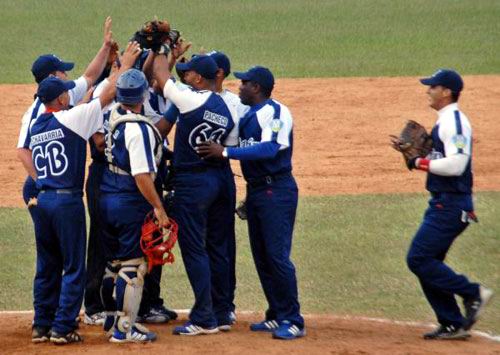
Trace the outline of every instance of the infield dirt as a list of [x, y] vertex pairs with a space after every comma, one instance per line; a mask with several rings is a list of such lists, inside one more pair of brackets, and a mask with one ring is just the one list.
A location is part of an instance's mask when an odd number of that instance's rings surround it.
[[[315, 195], [424, 192], [425, 173], [407, 171], [400, 154], [390, 148], [388, 134], [398, 134], [407, 119], [414, 119], [430, 129], [436, 119], [436, 113], [428, 105], [425, 89], [414, 76], [388, 78], [288, 79], [278, 79], [274, 97], [289, 107], [294, 118], [294, 170], [302, 196]], [[343, 319], [327, 315], [307, 316], [308, 334], [306, 338], [290, 342], [272, 340], [268, 334], [255, 334], [247, 331], [249, 321], [256, 320], [258, 316], [241, 316], [237, 325], [229, 334], [191, 338], [170, 336], [172, 325], [151, 327], [159, 333], [159, 341], [153, 344], [116, 346], [108, 344], [100, 329], [83, 326], [82, 332], [86, 339], [84, 344], [58, 348], [49, 344], [31, 345], [29, 336], [32, 315], [0, 315], [0, 353], [70, 353], [81, 352], [101, 354], [114, 352], [235, 354], [252, 353], [280, 354], [284, 353], [335, 354], [500, 354], [500, 344], [476, 337], [466, 342], [426, 342], [420, 339], [423, 328]], [[465, 76], [465, 92], [460, 101], [461, 108], [471, 120], [474, 132], [474, 166], [476, 191], [500, 191], [500, 155], [494, 150], [500, 139], [500, 76]], [[0, 145], [0, 207], [22, 207], [21, 191], [25, 173], [16, 157], [16, 145], [22, 115], [30, 104], [36, 89], [34, 85], [0, 85], [1, 140]], [[227, 86], [237, 93], [238, 82], [231, 81]], [[238, 187], [242, 192], [243, 180], [237, 178]]]

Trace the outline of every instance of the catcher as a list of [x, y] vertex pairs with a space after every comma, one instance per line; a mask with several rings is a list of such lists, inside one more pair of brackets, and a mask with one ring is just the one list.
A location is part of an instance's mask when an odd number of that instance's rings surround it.
[[[407, 256], [408, 267], [418, 278], [427, 299], [436, 314], [440, 326], [435, 330], [423, 335], [424, 339], [465, 339], [470, 337], [470, 331], [494, 292], [476, 283], [470, 282], [466, 276], [455, 273], [444, 261], [446, 255], [453, 242], [473, 221], [478, 222], [473, 209], [472, 188], [473, 184], [472, 163], [472, 128], [467, 116], [459, 110], [457, 103], [463, 88], [463, 81], [459, 74], [453, 70], [441, 69], [429, 78], [420, 79], [421, 83], [428, 86], [427, 92], [431, 107], [438, 112], [438, 119], [429, 137], [423, 128], [414, 121], [408, 123], [399, 138], [392, 136], [392, 147], [403, 154], [408, 169], [419, 169], [427, 172], [426, 189], [432, 194], [421, 225], [414, 237]], [[465, 315], [462, 314], [454, 296], [459, 295], [463, 300]]]

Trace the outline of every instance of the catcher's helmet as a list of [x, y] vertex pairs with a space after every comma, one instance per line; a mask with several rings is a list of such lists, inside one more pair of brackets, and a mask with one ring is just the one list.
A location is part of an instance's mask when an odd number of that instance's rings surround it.
[[143, 72], [136, 69], [130, 69], [125, 72], [121, 74], [116, 83], [117, 92], [116, 93], [116, 98], [118, 102], [126, 104], [135, 104], [142, 103], [148, 86], [147, 80]]

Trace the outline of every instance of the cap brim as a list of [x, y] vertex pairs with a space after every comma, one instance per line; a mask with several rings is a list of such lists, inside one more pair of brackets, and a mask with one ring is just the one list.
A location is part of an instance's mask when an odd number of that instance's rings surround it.
[[429, 77], [431, 78], [426, 78], [420, 79], [420, 82], [424, 85], [432, 86], [433, 85], [438, 85], [438, 84], [435, 79], [436, 78]]
[[64, 84], [66, 91], [68, 91], [72, 89], [76, 86], [76, 83], [73, 81], [65, 81]]
[[74, 63], [68, 62], [61, 62], [58, 66], [58, 70], [63, 71], [71, 71], [74, 67]]
[[234, 76], [239, 79], [242, 80], [248, 80], [246, 81], [250, 80], [250, 77], [247, 72], [234, 72]]
[[176, 66], [175, 65], [177, 71], [186, 71], [191, 70], [191, 67], [189, 62], [185, 62], [187, 63], [177, 63]]

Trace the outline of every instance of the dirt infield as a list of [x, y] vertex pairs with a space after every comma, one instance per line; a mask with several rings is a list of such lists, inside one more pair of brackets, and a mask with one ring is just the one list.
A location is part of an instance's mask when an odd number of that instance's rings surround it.
[[249, 323], [259, 319], [257, 315], [239, 315], [239, 322], [230, 332], [207, 336], [188, 337], [171, 335], [174, 326], [183, 323], [179, 320], [172, 324], [151, 326], [151, 330], [157, 332], [159, 339], [152, 344], [109, 344], [101, 328], [82, 325], [81, 333], [84, 337], [84, 344], [76, 345], [58, 346], [51, 344], [32, 344], [28, 335], [30, 331], [31, 313], [22, 315], [2, 315], [0, 322], [2, 332], [0, 353], [11, 354], [24, 354], [28, 353], [45, 354], [72, 354], [76, 353], [107, 354], [116, 353], [167, 354], [297, 354], [406, 354], [500, 354], [500, 344], [475, 336], [466, 341], [423, 341], [420, 336], [422, 332], [428, 331], [428, 328], [377, 323], [365, 320], [351, 320], [330, 316], [306, 316], [308, 335], [304, 338], [293, 341], [281, 341], [272, 339], [269, 333], [253, 333], [248, 330]]
[[[388, 135], [399, 131], [407, 119], [414, 119], [422, 123], [428, 128], [432, 127], [436, 117], [434, 111], [428, 107], [425, 89], [414, 77], [398, 78], [284, 79], [277, 80], [275, 97], [290, 107], [295, 120], [294, 153], [294, 169], [302, 195], [360, 194], [369, 193], [411, 192], [422, 191], [425, 174], [418, 172], [408, 173], [398, 153], [389, 148]], [[500, 76], [466, 76], [464, 92], [460, 102], [463, 110], [473, 123], [475, 156], [474, 165], [476, 190], [500, 190], [500, 155], [493, 150], [500, 136], [500, 107], [497, 102], [500, 95]], [[0, 117], [2, 123], [0, 147], [0, 206], [22, 206], [21, 189], [25, 173], [16, 158], [15, 152], [21, 117], [31, 102], [35, 89], [34, 85], [0, 85]], [[238, 83], [234, 81], [228, 85], [237, 92]], [[237, 179], [241, 188], [243, 179]]]
[[[428, 106], [424, 87], [419, 84], [416, 77], [399, 78], [282, 79], [277, 81], [275, 97], [290, 107], [295, 120], [294, 155], [294, 169], [302, 195], [319, 195], [412, 192], [423, 191], [425, 174], [407, 171], [399, 155], [389, 147], [387, 135], [398, 132], [407, 119], [415, 119], [430, 128], [435, 120], [435, 114]], [[4, 315], [0, 316], [0, 353], [11, 354], [39, 353], [46, 354], [55, 352], [68, 353], [82, 352], [95, 354], [132, 352], [153, 353], [257, 354], [307, 353], [312, 354], [500, 354], [500, 345], [476, 336], [465, 342], [425, 342], [419, 337], [425, 329], [420, 327], [375, 323], [364, 320], [342, 319], [332, 316], [307, 316], [308, 334], [306, 338], [291, 342], [271, 340], [269, 334], [255, 334], [248, 331], [248, 323], [258, 316], [241, 316], [237, 326], [228, 334], [191, 338], [171, 336], [172, 325], [151, 327], [159, 333], [160, 340], [152, 345], [109, 345], [98, 327], [82, 327], [82, 333], [86, 338], [84, 346], [70, 346], [59, 348], [49, 344], [32, 345], [29, 339], [31, 315]], [[500, 190], [500, 155], [493, 150], [500, 137], [499, 116], [500, 76], [466, 76], [465, 81], [466, 89], [461, 100], [461, 107], [471, 120], [474, 128], [474, 165], [476, 190]], [[0, 206], [22, 206], [21, 189], [25, 174], [16, 157], [15, 148], [22, 114], [30, 104], [35, 87], [31, 85], [0, 85], [1, 140], [0, 145]], [[229, 87], [237, 91], [237, 82], [230, 82]], [[238, 185], [243, 186], [239, 178]]]

